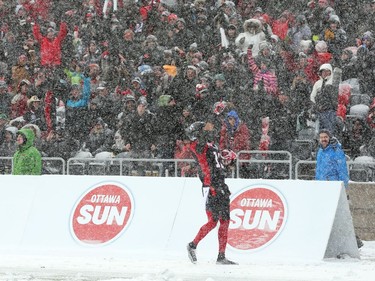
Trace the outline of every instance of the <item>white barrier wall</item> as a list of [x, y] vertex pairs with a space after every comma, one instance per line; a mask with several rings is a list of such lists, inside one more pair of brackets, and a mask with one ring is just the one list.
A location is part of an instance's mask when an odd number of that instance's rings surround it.
[[[0, 219], [3, 226], [0, 232], [0, 253], [94, 256], [107, 257], [128, 257], [135, 253], [142, 254], [145, 258], [186, 256], [186, 244], [192, 240], [199, 229], [206, 221], [200, 181], [195, 178], [121, 177], [71, 176], [1, 176]], [[239, 262], [254, 262], [262, 259], [267, 260], [306, 259], [318, 260], [344, 253], [354, 257], [359, 257], [352, 221], [345, 192], [340, 182], [228, 179], [227, 183], [232, 191], [231, 202], [231, 221], [228, 240], [227, 255]], [[217, 257], [217, 230], [213, 230], [201, 243], [198, 248], [199, 259], [212, 259]]]

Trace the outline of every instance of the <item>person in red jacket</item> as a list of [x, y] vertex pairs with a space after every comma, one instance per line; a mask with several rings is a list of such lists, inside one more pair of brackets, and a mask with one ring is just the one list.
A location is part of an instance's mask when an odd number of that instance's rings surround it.
[[40, 55], [41, 59], [40, 64], [46, 67], [56, 67], [61, 65], [61, 50], [62, 42], [67, 34], [67, 25], [65, 22], [61, 22], [58, 34], [53, 27], [48, 27], [46, 36], [43, 36], [40, 31], [40, 26], [36, 23], [33, 27], [33, 35], [40, 45]]

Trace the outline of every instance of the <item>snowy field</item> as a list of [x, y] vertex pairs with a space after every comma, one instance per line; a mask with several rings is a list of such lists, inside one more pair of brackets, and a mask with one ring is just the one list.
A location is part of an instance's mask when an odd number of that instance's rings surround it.
[[334, 281], [375, 281], [375, 241], [364, 242], [364, 247], [360, 250], [361, 260], [348, 258], [340, 259], [330, 259], [319, 262], [309, 262], [303, 261], [291, 263], [283, 262], [278, 263], [262, 262], [243, 264], [234, 266], [216, 265], [214, 258], [200, 261], [198, 251], [198, 263], [194, 266], [188, 259], [186, 253], [182, 253], [177, 257], [163, 257], [158, 260], [154, 260], [140, 255], [129, 259], [105, 259], [101, 258], [55, 257], [8, 255], [4, 253], [0, 256], [0, 281], [92, 281], [228, 281]]

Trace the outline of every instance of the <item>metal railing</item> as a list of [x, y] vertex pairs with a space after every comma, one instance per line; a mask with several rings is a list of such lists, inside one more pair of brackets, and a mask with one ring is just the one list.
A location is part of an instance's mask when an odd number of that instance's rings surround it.
[[[56, 157], [42, 157], [43, 170], [43, 174], [53, 174], [70, 175], [74, 174], [89, 175], [117, 175], [121, 176], [125, 175], [152, 176], [172, 176], [177, 177], [182, 176], [179, 163], [194, 163], [195, 159], [175, 159], [121, 158], [108, 158], [104, 159], [88, 158], [71, 158], [66, 161], [62, 158]], [[242, 163], [271, 164], [283, 164], [288, 166], [288, 175], [289, 179], [293, 178], [292, 174], [293, 170], [292, 154], [287, 151], [267, 151], [254, 150], [250, 151], [240, 151], [236, 160], [234, 170], [233, 168], [231, 177], [241, 178], [240, 170]], [[351, 181], [363, 182], [370, 181], [375, 181], [375, 162], [359, 161], [348, 160], [347, 164]], [[316, 161], [310, 160], [300, 160], [294, 164], [294, 179], [300, 179], [315, 180], [315, 175]], [[13, 157], [0, 157], [0, 174], [12, 174], [13, 166]], [[133, 167], [138, 165], [140, 166], [143, 172], [138, 174], [134, 173]], [[243, 154], [252, 154], [251, 159], [240, 159]], [[272, 155], [282, 156], [286, 159], [270, 159]], [[79, 167], [82, 171], [79, 173], [74, 173], [72, 169]], [[261, 159], [252, 156], [257, 155], [261, 155]], [[362, 178], [365, 180], [357, 180], [354, 178]], [[96, 172], [100, 170], [100, 174]]]
[[72, 166], [78, 166], [82, 169], [87, 171], [91, 170], [89, 166], [93, 167], [95, 166], [99, 167], [104, 171], [109, 172], [109, 174], [113, 174], [113, 168], [117, 171], [116, 175], [124, 176], [124, 170], [127, 170], [128, 174], [135, 175], [130, 172], [138, 169], [134, 168], [133, 170], [131, 166], [139, 166], [134, 164], [134, 162], [141, 165], [145, 163], [149, 163], [149, 167], [148, 167], [143, 170], [147, 176], [147, 171], [151, 172], [152, 175], [156, 168], [159, 175], [170, 176], [169, 169], [168, 165], [165, 165], [165, 163], [174, 163], [172, 169], [175, 177], [179, 177], [178, 170], [178, 163], [192, 163], [196, 161], [193, 159], [166, 159], [144, 158], [110, 158], [106, 159], [86, 158], [70, 158], [67, 162], [67, 173], [68, 175], [72, 174]]
[[[350, 160], [346, 162], [348, 168], [350, 180], [355, 181], [352, 174], [353, 171], [359, 171], [363, 173], [366, 178], [364, 182], [370, 181], [374, 181], [375, 179], [375, 162], [361, 161], [354, 161]], [[315, 180], [316, 161], [310, 160], [299, 160], [295, 165], [295, 179], [308, 179]], [[308, 166], [312, 166], [309, 170], [310, 173], [306, 174], [300, 174], [300, 167], [303, 167], [303, 165]]]
[[[43, 174], [60, 174], [65, 175], [66, 167], [66, 163], [64, 159], [59, 157], [42, 157], [42, 162]], [[13, 168], [13, 157], [0, 157], [0, 174], [12, 174]], [[8, 163], [3, 165], [3, 162], [8, 162]], [[56, 167], [56, 163], [58, 164]]]
[[[293, 164], [292, 163], [292, 154], [288, 151], [274, 151], [252, 150], [242, 150], [237, 153], [236, 168], [236, 177], [240, 179], [240, 169], [241, 163], [260, 163], [267, 164], [265, 163], [274, 164], [283, 164], [288, 165], [288, 169], [289, 179], [292, 179]], [[259, 157], [252, 157], [249, 159], [239, 159], [241, 158], [241, 154], [243, 154], [262, 155], [262, 159], [259, 159]], [[274, 155], [283, 156], [287, 159], [271, 159], [268, 157], [272, 156], [276, 156]]]

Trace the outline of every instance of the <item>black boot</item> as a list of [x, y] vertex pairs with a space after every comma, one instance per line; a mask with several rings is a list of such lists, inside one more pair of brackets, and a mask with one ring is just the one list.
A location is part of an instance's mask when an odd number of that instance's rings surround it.
[[225, 253], [219, 253], [216, 264], [225, 265], [237, 265], [238, 263], [228, 260], [225, 256]]
[[357, 246], [359, 250], [361, 247], [363, 247], [364, 244], [363, 243], [361, 239], [356, 235]]
[[187, 247], [188, 255], [189, 258], [193, 264], [196, 264], [197, 260], [196, 255], [196, 246], [193, 242], [189, 242], [191, 243], [188, 243]]

